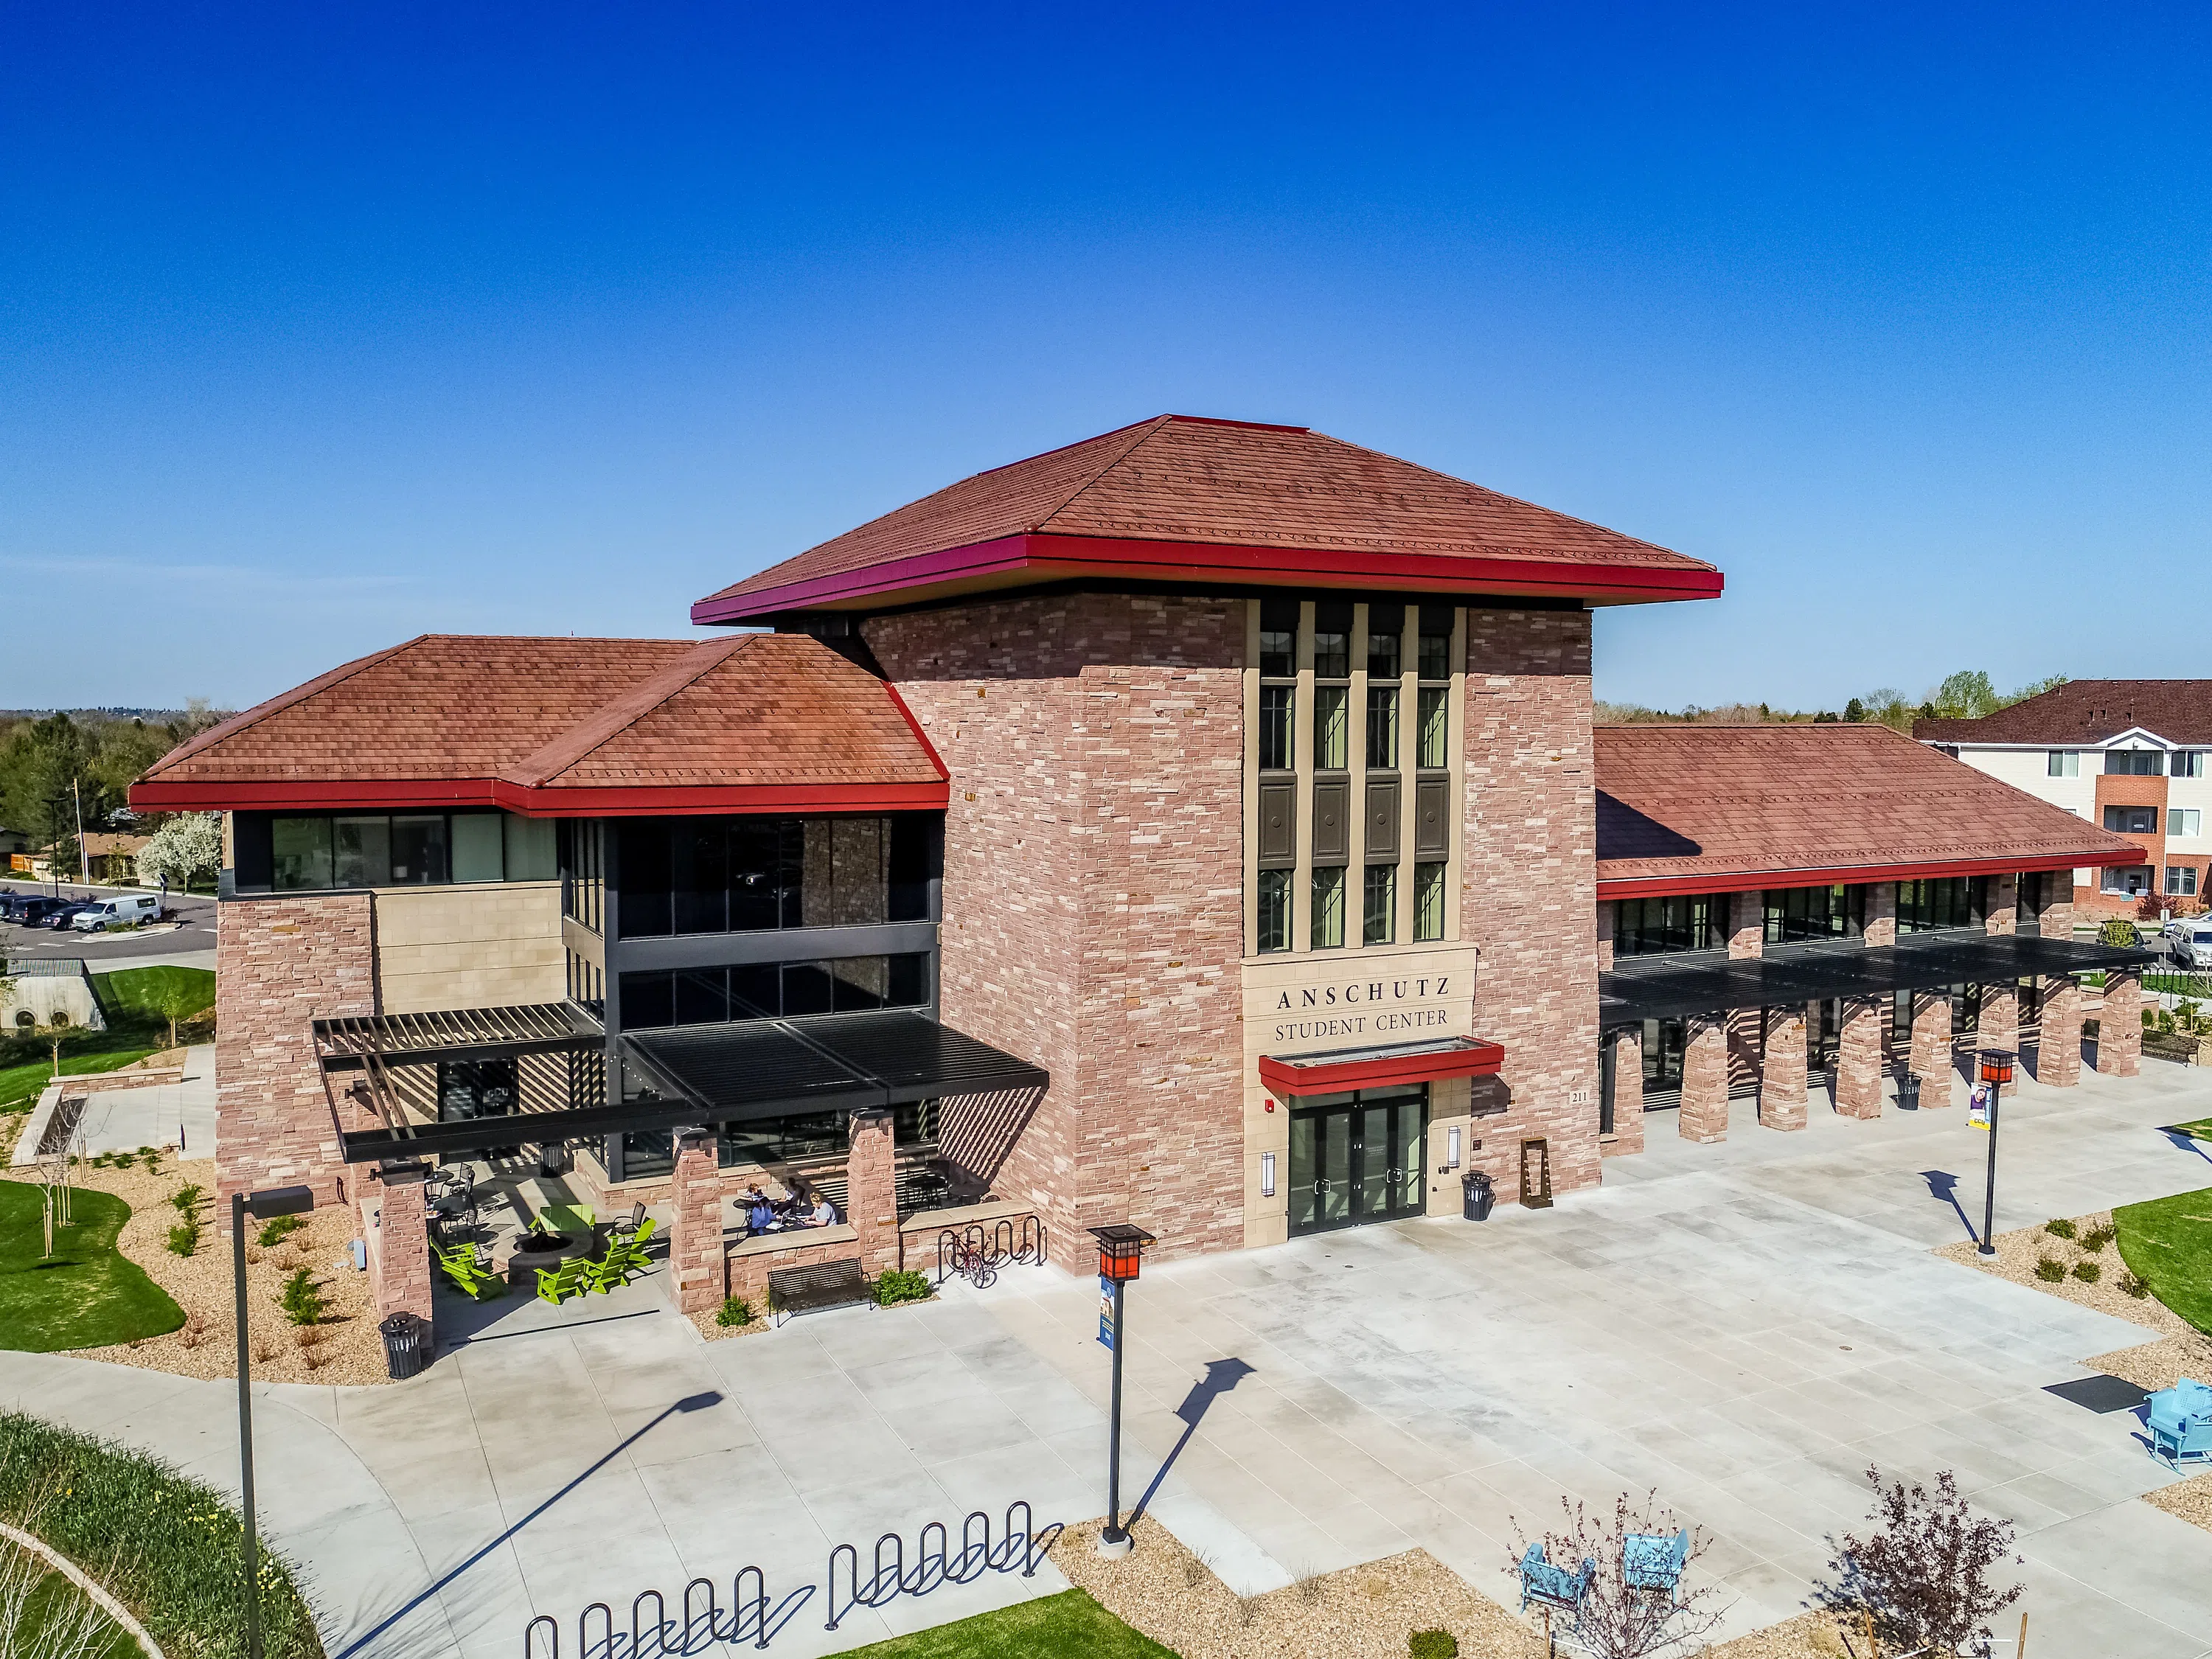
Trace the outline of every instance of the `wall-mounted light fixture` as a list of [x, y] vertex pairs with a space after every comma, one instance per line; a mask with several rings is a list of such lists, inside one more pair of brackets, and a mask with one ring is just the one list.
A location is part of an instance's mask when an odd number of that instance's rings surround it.
[[1462, 1128], [1454, 1125], [1448, 1129], [1448, 1170], [1456, 1170], [1461, 1166], [1462, 1160]]
[[1276, 1154], [1272, 1152], [1263, 1152], [1261, 1155], [1261, 1195], [1271, 1199], [1276, 1194]]

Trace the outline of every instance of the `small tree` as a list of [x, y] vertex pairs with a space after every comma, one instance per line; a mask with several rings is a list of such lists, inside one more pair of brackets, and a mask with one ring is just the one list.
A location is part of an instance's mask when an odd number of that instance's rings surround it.
[[211, 876], [221, 864], [222, 843], [219, 820], [212, 815], [185, 812], [158, 828], [137, 856], [141, 882], [153, 884], [167, 878], [173, 885], [188, 892], [191, 878], [204, 872]]
[[171, 974], [164, 976], [155, 988], [152, 1000], [157, 1011], [167, 1020], [169, 1028], [169, 1047], [173, 1049], [179, 1046], [179, 1028], [180, 1022], [199, 1012], [202, 1006], [199, 991], [189, 975]]
[[1886, 1638], [1903, 1647], [1954, 1653], [1972, 1638], [1990, 1637], [1989, 1619], [2012, 1605], [2023, 1592], [2018, 1583], [2000, 1589], [1992, 1577], [2013, 1547], [2012, 1523], [1973, 1514], [1948, 1470], [1938, 1473], [1935, 1492], [1899, 1481], [1886, 1484], [1878, 1469], [1869, 1467], [1866, 1475], [1875, 1497], [1870, 1519], [1879, 1524], [1867, 1537], [1844, 1534], [1830, 1565], [1838, 1582], [1818, 1587], [1822, 1600], [1837, 1611], [1870, 1613]]
[[[1633, 1508], [1626, 1493], [1617, 1498], [1611, 1518], [1588, 1515], [1583, 1504], [1562, 1498], [1563, 1527], [1540, 1539], [1547, 1560], [1572, 1571], [1586, 1559], [1595, 1564], [1596, 1573], [1581, 1607], [1577, 1632], [1581, 1644], [1597, 1659], [1644, 1659], [1680, 1644], [1686, 1651], [1715, 1627], [1723, 1615], [1717, 1586], [1676, 1586], [1674, 1593], [1631, 1587], [1622, 1571], [1629, 1534], [1671, 1534], [1680, 1524], [1657, 1503], [1655, 1491]], [[1711, 1540], [1694, 1528], [1690, 1533], [1685, 1570], [1707, 1552]], [[1515, 1520], [1515, 1556], [1508, 1571], [1515, 1572], [1528, 1543]]]

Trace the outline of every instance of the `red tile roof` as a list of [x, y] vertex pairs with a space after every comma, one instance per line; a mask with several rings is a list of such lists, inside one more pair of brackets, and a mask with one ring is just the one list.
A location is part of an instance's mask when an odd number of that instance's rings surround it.
[[2212, 680], [2074, 680], [1979, 720], [1927, 719], [1914, 722], [1913, 736], [1924, 741], [2063, 746], [2096, 744], [2137, 726], [2176, 744], [2212, 745]]
[[133, 805], [156, 810], [460, 805], [498, 805], [534, 815], [943, 807], [946, 774], [891, 688], [809, 636], [748, 634], [706, 641], [426, 635], [336, 669], [203, 733], [159, 761], [131, 790]]
[[1755, 726], [1633, 725], [1596, 728], [1597, 871], [1601, 896], [1729, 890], [1759, 884], [1786, 886], [2142, 862], [2142, 848], [1881, 726], [1829, 723]]
[[799, 609], [858, 608], [896, 593], [898, 602], [1080, 577], [1577, 598], [1599, 604], [1711, 597], [1721, 590], [1722, 576], [1711, 564], [1396, 459], [1300, 428], [1164, 416], [964, 479], [697, 602], [694, 623], [729, 623]]

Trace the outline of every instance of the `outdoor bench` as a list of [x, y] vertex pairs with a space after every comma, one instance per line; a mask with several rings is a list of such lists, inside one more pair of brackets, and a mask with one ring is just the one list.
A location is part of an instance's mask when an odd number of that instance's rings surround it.
[[869, 1294], [860, 1260], [854, 1258], [769, 1271], [768, 1277], [768, 1299], [770, 1313], [788, 1314], [866, 1301]]

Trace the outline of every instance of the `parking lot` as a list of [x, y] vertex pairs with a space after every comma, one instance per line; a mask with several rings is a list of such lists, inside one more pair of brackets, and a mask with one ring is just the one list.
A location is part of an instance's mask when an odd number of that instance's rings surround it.
[[[98, 968], [111, 962], [122, 966], [137, 958], [166, 959], [204, 954], [210, 968], [215, 945], [216, 902], [211, 896], [172, 895], [167, 902], [168, 914], [182, 926], [118, 935], [100, 935], [0, 922], [0, 954], [16, 960], [56, 957], [82, 957]], [[65, 900], [110, 897], [141, 890], [72, 883], [54, 884], [14, 878], [0, 884], [9, 892], [58, 895]]]

